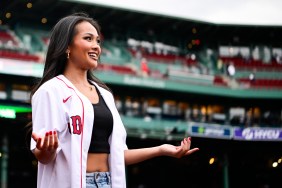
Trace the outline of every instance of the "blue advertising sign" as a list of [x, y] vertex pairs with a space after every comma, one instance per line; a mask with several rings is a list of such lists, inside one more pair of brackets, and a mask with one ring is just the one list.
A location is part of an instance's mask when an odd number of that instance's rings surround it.
[[282, 129], [280, 128], [258, 128], [260, 127], [252, 128], [241, 128], [238, 127], [234, 128], [234, 139], [241, 140], [258, 141], [258, 140], [265, 141], [282, 141]]
[[194, 124], [190, 124], [190, 134], [193, 136], [206, 137], [210, 138], [227, 139], [231, 139], [232, 137], [232, 128], [228, 126], [219, 125], [207, 124], [202, 123], [196, 124], [196, 123]]

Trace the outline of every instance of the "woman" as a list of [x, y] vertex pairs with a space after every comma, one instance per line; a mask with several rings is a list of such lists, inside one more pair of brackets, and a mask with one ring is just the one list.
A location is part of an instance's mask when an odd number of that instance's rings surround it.
[[98, 66], [99, 57], [101, 53], [100, 40], [101, 35], [99, 25], [95, 21], [84, 14], [74, 14], [61, 19], [53, 28], [47, 53], [46, 58], [44, 71], [42, 79], [32, 92], [32, 130], [31, 149], [38, 161], [38, 178], [37, 187], [42, 188], [87, 187], [122, 188], [126, 187], [125, 176], [125, 165], [134, 164], [160, 155], [176, 157], [179, 158], [185, 155], [188, 155], [198, 150], [198, 148], [190, 149], [191, 142], [190, 138], [184, 138], [180, 146], [174, 146], [166, 144], [151, 148], [133, 149], [128, 149], [126, 143], [126, 132], [120, 117], [116, 108], [113, 96], [107, 86], [92, 75], [92, 71]]

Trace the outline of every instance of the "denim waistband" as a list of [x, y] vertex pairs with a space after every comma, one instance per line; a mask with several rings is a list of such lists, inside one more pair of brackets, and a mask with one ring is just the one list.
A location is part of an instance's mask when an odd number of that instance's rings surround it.
[[102, 183], [111, 184], [111, 179], [110, 172], [93, 172], [89, 173], [86, 173], [86, 179], [87, 183]]
[[99, 176], [106, 177], [110, 177], [110, 172], [90, 172], [88, 173], [87, 171], [86, 176], [89, 177], [95, 177]]

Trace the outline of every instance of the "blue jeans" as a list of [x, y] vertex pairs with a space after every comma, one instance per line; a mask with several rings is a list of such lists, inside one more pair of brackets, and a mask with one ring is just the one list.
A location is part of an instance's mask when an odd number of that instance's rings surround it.
[[110, 173], [108, 172], [93, 172], [91, 173], [86, 173], [86, 188], [111, 188], [111, 180]]

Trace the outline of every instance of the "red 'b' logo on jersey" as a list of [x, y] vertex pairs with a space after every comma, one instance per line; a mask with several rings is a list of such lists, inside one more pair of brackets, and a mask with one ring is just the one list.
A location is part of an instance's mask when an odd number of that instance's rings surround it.
[[77, 115], [76, 116], [72, 116], [71, 119], [71, 123], [69, 125], [69, 129], [70, 133], [76, 134], [80, 135], [82, 131], [82, 126], [81, 117]]

